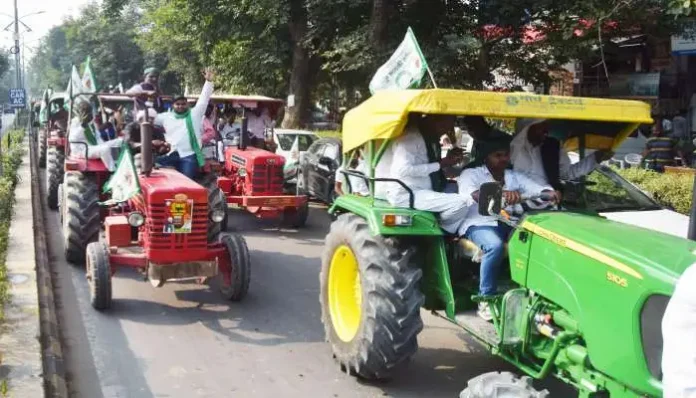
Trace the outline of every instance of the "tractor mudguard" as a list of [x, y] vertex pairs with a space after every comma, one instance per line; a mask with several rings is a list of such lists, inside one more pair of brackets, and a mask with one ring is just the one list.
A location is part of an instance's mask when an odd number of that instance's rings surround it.
[[[343, 213], [351, 213], [359, 216], [367, 221], [372, 235], [422, 238], [417, 240], [422, 257], [423, 282], [421, 286], [425, 299], [425, 308], [429, 310], [445, 310], [448, 316], [454, 317], [456, 305], [449, 268], [444, 234], [434, 213], [430, 212], [404, 208], [397, 208], [382, 200], [354, 195], [342, 195], [336, 199], [328, 212], [332, 214]], [[383, 220], [385, 215], [410, 216], [412, 221], [411, 226], [400, 226], [390, 227], [384, 225]]]
[[[443, 236], [443, 232], [434, 213], [412, 209], [405, 208], [393, 207], [387, 202], [382, 200], [354, 195], [342, 195], [335, 200], [328, 212], [332, 214], [349, 212], [357, 215], [365, 219], [368, 223], [372, 235], [397, 236]], [[385, 226], [383, 220], [386, 215], [406, 216], [411, 217], [411, 225], [407, 226]]]

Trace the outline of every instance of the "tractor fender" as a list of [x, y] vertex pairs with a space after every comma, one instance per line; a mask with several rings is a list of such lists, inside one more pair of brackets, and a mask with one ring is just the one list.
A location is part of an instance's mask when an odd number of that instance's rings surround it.
[[[435, 213], [405, 208], [393, 207], [387, 202], [382, 200], [354, 195], [342, 195], [337, 198], [329, 209], [329, 213], [336, 215], [342, 213], [353, 213], [365, 219], [369, 226], [371, 234], [374, 236], [380, 235], [385, 236], [443, 236], [443, 232]], [[384, 222], [385, 217], [390, 215], [410, 217], [411, 224], [402, 226], [386, 226]]]

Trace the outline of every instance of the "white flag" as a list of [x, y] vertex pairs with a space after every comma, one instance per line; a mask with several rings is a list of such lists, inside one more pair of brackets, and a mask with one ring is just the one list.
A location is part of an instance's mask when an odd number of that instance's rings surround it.
[[66, 92], [64, 99], [64, 106], [68, 111], [70, 108], [71, 96], [75, 98], [75, 104], [79, 104], [80, 102], [87, 101], [84, 97], [76, 97], [76, 95], [84, 92], [82, 85], [82, 81], [79, 75], [77, 68], [73, 64], [71, 76]]
[[85, 67], [83, 75], [81, 80], [83, 89], [89, 93], [97, 92], [98, 88], [94, 74], [91, 65], [91, 58], [92, 57], [88, 56], [85, 63]]
[[127, 144], [124, 144], [121, 148], [121, 150], [115, 171], [105, 185], [103, 190], [105, 193], [111, 191], [111, 199], [103, 203], [105, 205], [111, 205], [127, 201], [128, 200], [141, 192], [139, 181], [132, 154]]
[[422, 53], [412, 29], [409, 26], [406, 36], [395, 52], [386, 63], [379, 68], [369, 85], [370, 90], [373, 95], [376, 91], [388, 89], [408, 89], [420, 85], [422, 78], [428, 70], [427, 62]]

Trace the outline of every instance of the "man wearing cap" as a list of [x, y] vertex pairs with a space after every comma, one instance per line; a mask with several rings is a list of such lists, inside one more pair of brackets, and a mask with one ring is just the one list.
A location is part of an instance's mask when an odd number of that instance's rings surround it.
[[161, 112], [164, 110], [162, 101], [159, 97], [160, 93], [159, 80], [159, 71], [153, 67], [149, 67], [144, 72], [143, 82], [136, 84], [130, 89], [126, 91], [126, 94], [132, 95], [136, 95], [134, 102], [134, 116], [139, 111], [146, 109], [146, 102], [148, 98], [154, 96], [155, 100], [153, 106], [157, 112]]
[[214, 74], [211, 69], [206, 69], [204, 76], [206, 81], [196, 104], [193, 108], [189, 108], [187, 98], [183, 95], [179, 95], [174, 99], [173, 112], [159, 113], [153, 123], [164, 128], [166, 141], [171, 145], [171, 153], [157, 159], [157, 163], [162, 166], [175, 168], [183, 174], [192, 179], [197, 176], [199, 168], [203, 166], [205, 161], [201, 150], [203, 127], [203, 122], [210, 98], [214, 90], [213, 80]]
[[549, 126], [546, 119], [519, 119], [516, 126], [516, 135], [511, 144], [511, 160], [514, 170], [525, 173], [538, 184], [548, 184], [558, 191], [562, 189], [560, 180], [575, 180], [592, 172], [602, 161], [610, 159], [614, 153], [609, 151], [597, 151], [581, 160], [577, 164], [572, 164], [567, 153], [562, 147], [560, 141], [549, 136]]
[[509, 135], [490, 126], [482, 116], [465, 116], [464, 121], [468, 133], [472, 139], [471, 156], [472, 161], [467, 168], [480, 166], [484, 164], [485, 157], [481, 157], [481, 146], [485, 144], [486, 141], [500, 138]]
[[[444, 193], [446, 180], [442, 170], [461, 161], [461, 152], [451, 150], [445, 158], [441, 160], [441, 152], [439, 146], [439, 138], [444, 134], [454, 129], [454, 117], [446, 115], [428, 115], [412, 114], [405, 129], [405, 134], [400, 137], [393, 143], [392, 147], [389, 177], [399, 180], [409, 187], [413, 193], [415, 209], [439, 213], [441, 228], [452, 234], [457, 233], [471, 201], [464, 198], [454, 193]], [[397, 207], [409, 207], [409, 192], [396, 183], [389, 183], [386, 189], [386, 197], [391, 205]]]
[[[507, 169], [510, 162], [510, 135], [506, 135], [484, 141], [479, 147], [481, 157], [484, 165], [464, 170], [458, 179], [459, 194], [466, 200], [477, 203], [479, 199], [479, 191], [482, 184], [492, 182], [503, 184], [503, 192], [506, 206], [519, 206], [523, 197], [537, 196], [547, 192], [553, 195], [558, 199], [558, 195], [550, 185], [537, 183], [522, 173]], [[459, 231], [459, 235], [465, 237], [476, 244], [483, 252], [480, 270], [480, 277], [479, 296], [489, 297], [497, 294], [497, 278], [504, 259], [505, 249], [505, 244], [512, 228], [506, 224], [500, 222], [491, 216], [483, 216], [478, 213], [478, 206], [473, 205], [469, 207]], [[479, 304], [478, 315], [489, 322], [492, 318], [488, 304], [484, 301]]]

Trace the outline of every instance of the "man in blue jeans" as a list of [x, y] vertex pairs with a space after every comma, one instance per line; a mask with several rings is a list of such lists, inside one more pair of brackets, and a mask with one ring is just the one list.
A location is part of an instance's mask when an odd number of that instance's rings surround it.
[[157, 158], [157, 164], [166, 167], [172, 167], [193, 180], [197, 176], [199, 168], [204, 165], [205, 160], [201, 151], [203, 127], [203, 120], [214, 89], [213, 82], [214, 74], [209, 68], [204, 74], [206, 82], [194, 108], [190, 109], [186, 97], [182, 96], [176, 97], [173, 106], [173, 112], [159, 113], [154, 120], [154, 124], [163, 128], [165, 132], [165, 139], [171, 147], [171, 153]]
[[[511, 137], [506, 135], [482, 142], [479, 149], [485, 165], [464, 170], [458, 180], [459, 194], [472, 199], [478, 203], [480, 186], [485, 183], [492, 182], [497, 182], [503, 185], [504, 207], [511, 211], [513, 206], [519, 206], [523, 197], [537, 196], [544, 192], [553, 193], [558, 201], [559, 195], [551, 187], [538, 184], [524, 174], [507, 169], [510, 162], [510, 145]], [[480, 247], [483, 253], [480, 271], [480, 277], [479, 296], [493, 296], [497, 294], [497, 280], [505, 255], [505, 245], [512, 228], [505, 224], [498, 222], [493, 216], [483, 216], [478, 213], [478, 206], [474, 205], [469, 207], [466, 217], [459, 231], [460, 236], [464, 236]], [[480, 302], [477, 314], [488, 322], [493, 319], [487, 302]]]

